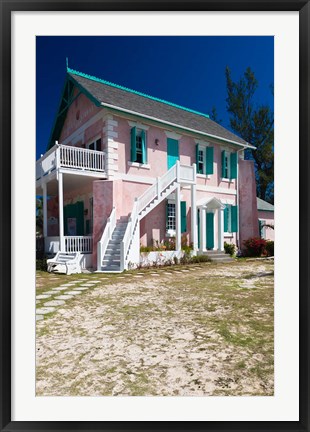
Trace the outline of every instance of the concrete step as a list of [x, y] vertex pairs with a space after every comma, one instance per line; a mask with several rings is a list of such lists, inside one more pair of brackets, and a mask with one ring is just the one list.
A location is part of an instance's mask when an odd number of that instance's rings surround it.
[[216, 262], [231, 262], [235, 260], [229, 256], [212, 256], [210, 257], [211, 261]]
[[120, 247], [114, 247], [116, 248], [109, 247], [109, 244], [106, 250], [106, 254], [120, 254]]

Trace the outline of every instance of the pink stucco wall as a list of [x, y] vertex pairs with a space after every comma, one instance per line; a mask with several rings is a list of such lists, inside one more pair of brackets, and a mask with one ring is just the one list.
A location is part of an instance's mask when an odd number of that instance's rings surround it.
[[[84, 94], [80, 94], [73, 102], [69, 108], [67, 114], [59, 139], [60, 143], [67, 138], [89, 120], [103, 108], [96, 107], [94, 103], [89, 100]], [[86, 143], [98, 134], [102, 132], [102, 120], [99, 121], [85, 130], [85, 142]], [[78, 95], [78, 89], [74, 88], [74, 96]], [[83, 144], [78, 142], [74, 145], [80, 146]]]
[[259, 233], [258, 224], [258, 213], [257, 208], [256, 187], [253, 161], [239, 159], [239, 211], [240, 217], [239, 221], [240, 237], [240, 247], [243, 248], [243, 242], [249, 238], [254, 237], [258, 237]]
[[[130, 147], [130, 133], [131, 127], [127, 119], [117, 116], [112, 117], [117, 121], [117, 125], [114, 129], [118, 136], [115, 140], [118, 144], [118, 168], [119, 172], [133, 175], [137, 175], [147, 177], [155, 177], [162, 176], [167, 170], [167, 137], [164, 127], [150, 126], [147, 131], [147, 164], [150, 165], [150, 169], [142, 167], [131, 166], [127, 162], [131, 160]], [[216, 186], [227, 189], [236, 190], [236, 184], [235, 180], [229, 181], [222, 181], [221, 176], [221, 152], [223, 148], [218, 144], [216, 144], [206, 138], [205, 141], [210, 143], [214, 148], [214, 174], [210, 176], [198, 175], [197, 182], [198, 185]], [[178, 138], [179, 144], [180, 163], [186, 165], [191, 165], [196, 162], [196, 147], [197, 139], [185, 134], [178, 134], [182, 137]], [[158, 145], [155, 144], [155, 140], [158, 140]], [[226, 149], [230, 145], [225, 145]]]
[[[266, 224], [273, 226], [274, 226], [274, 212], [270, 211], [260, 211], [259, 209], [258, 214], [258, 218], [266, 221]], [[274, 233], [275, 233], [274, 229], [268, 227], [265, 228], [266, 232], [266, 236], [265, 236], [267, 240], [274, 240]]]

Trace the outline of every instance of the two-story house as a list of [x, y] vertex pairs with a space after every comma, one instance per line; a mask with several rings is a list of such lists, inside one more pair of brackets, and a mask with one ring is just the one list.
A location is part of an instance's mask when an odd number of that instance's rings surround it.
[[140, 263], [140, 246], [175, 238], [175, 251], [181, 251], [181, 237], [186, 236], [188, 244], [192, 244], [195, 253], [206, 253], [210, 251], [224, 251], [224, 241], [234, 243], [240, 248], [244, 239], [258, 235], [256, 189], [253, 163], [244, 159], [244, 149], [253, 147], [242, 139], [210, 119], [207, 115], [67, 68], [66, 78], [61, 99], [46, 152], [37, 162], [36, 169], [37, 195], [43, 195], [43, 202], [45, 250], [50, 253], [79, 251], [83, 254], [83, 266], [101, 271], [121, 271], [128, 268], [129, 263]]

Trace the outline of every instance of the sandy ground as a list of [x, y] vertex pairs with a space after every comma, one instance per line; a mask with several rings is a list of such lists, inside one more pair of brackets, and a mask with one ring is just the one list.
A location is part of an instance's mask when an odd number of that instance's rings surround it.
[[[169, 395], [184, 396], [223, 395], [273, 395], [273, 263], [269, 261], [242, 261], [237, 263], [222, 264], [206, 264], [194, 267], [158, 269], [155, 276], [152, 271], [139, 271], [122, 278], [116, 276], [103, 278], [99, 285], [86, 291], [69, 301], [43, 320], [37, 322], [37, 337], [36, 352], [37, 366], [36, 395], [101, 396]], [[67, 277], [61, 276], [61, 284]], [[91, 275], [98, 280], [101, 276]]]

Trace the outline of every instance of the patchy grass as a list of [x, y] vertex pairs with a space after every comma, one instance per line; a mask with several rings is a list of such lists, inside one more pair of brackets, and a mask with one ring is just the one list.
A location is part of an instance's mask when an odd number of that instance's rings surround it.
[[[72, 280], [88, 279], [101, 280], [98, 286], [76, 296], [45, 320], [37, 322], [37, 366], [36, 395], [91, 395], [129, 395], [133, 396], [156, 395], [196, 396], [211, 395], [273, 395], [273, 263], [269, 260], [248, 262], [244, 260], [226, 264], [204, 264], [154, 269], [146, 269], [126, 273], [126, 278], [119, 278], [125, 275], [107, 275], [93, 274], [65, 276], [57, 274], [58, 280], [50, 281], [50, 276], [43, 272], [38, 272], [46, 282], [40, 292]], [[134, 278], [140, 272], [143, 278]], [[159, 276], [151, 276], [155, 271]], [[189, 272], [179, 272], [185, 269]]]

